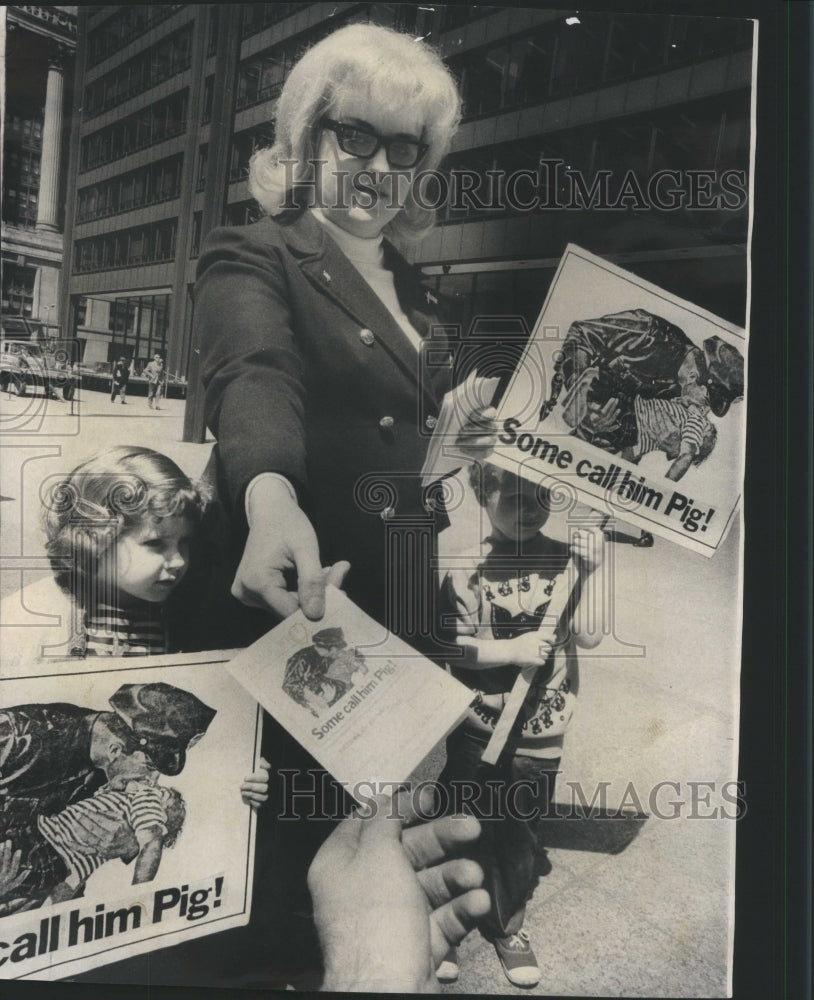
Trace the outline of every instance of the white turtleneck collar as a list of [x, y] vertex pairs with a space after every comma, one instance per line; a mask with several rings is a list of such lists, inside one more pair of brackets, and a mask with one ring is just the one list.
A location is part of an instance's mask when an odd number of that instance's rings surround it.
[[396, 292], [393, 274], [385, 267], [384, 260], [383, 238], [381, 234], [374, 237], [362, 237], [352, 234], [341, 228], [327, 218], [320, 208], [314, 206], [310, 211], [347, 257], [390, 312], [416, 350], [421, 350], [422, 337], [412, 325], [400, 306]]

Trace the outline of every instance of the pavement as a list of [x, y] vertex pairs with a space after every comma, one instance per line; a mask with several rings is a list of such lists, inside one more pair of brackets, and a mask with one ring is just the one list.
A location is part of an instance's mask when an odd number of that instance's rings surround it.
[[[735, 777], [737, 760], [739, 595], [739, 524], [711, 560], [657, 538], [652, 549], [610, 545], [600, 597], [606, 608], [607, 633], [597, 649], [582, 657], [578, 715], [567, 737], [556, 797], [560, 817], [543, 821], [542, 835], [553, 870], [541, 880], [527, 909], [526, 928], [538, 955], [542, 976], [539, 986], [524, 991], [506, 982], [492, 946], [473, 932], [460, 948], [460, 979], [442, 992], [461, 995], [530, 993], [543, 996], [722, 997], [728, 994], [728, 964], [733, 933], [735, 817], [734, 789], [725, 784]], [[200, 475], [212, 446], [182, 442], [183, 401], [164, 400], [160, 411], [150, 411], [144, 397], [111, 404], [107, 395], [83, 390], [74, 404], [3, 396], [0, 400], [0, 597], [46, 574], [39, 525], [39, 491], [50, 476], [67, 472], [90, 452], [113, 444], [139, 442], [167, 453], [191, 476]], [[424, 765], [427, 777], [436, 774], [444, 756], [439, 748]]]

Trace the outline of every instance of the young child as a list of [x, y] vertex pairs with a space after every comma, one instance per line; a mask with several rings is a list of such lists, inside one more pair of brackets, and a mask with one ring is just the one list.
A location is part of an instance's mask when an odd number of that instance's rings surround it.
[[[88, 798], [72, 804], [56, 814], [33, 816], [26, 826], [4, 831], [4, 836], [14, 850], [20, 850], [26, 859], [26, 877], [14, 886], [13, 896], [27, 898], [26, 909], [35, 908], [46, 902], [56, 903], [81, 895], [90, 876], [111, 858], [101, 853], [88, 853], [85, 836], [76, 837], [85, 817], [99, 815], [119, 823], [118, 835], [131, 833], [131, 845], [118, 856], [126, 863], [134, 862], [132, 885], [152, 881], [158, 872], [164, 848], [173, 847], [182, 829], [186, 813], [184, 799], [177, 789], [156, 784], [148, 775], [146, 766], [142, 777], [130, 777], [124, 784], [106, 783]], [[0, 894], [0, 907], [11, 902]]]
[[[565, 733], [574, 710], [578, 686], [576, 646], [593, 647], [601, 640], [601, 630], [574, 632], [570, 628], [584, 582], [602, 562], [602, 534], [589, 528], [573, 532], [570, 546], [540, 532], [549, 515], [548, 490], [489, 464], [470, 468], [470, 483], [491, 524], [479, 558], [449, 571], [442, 582], [443, 625], [452, 625], [464, 655], [450, 662], [454, 674], [478, 695], [462, 725], [447, 739], [447, 762], [439, 781], [448, 789], [451, 803], [465, 783], [474, 800], [483, 830], [474, 856], [483, 869], [493, 908], [481, 925], [482, 934], [493, 943], [507, 978], [514, 986], [534, 986], [541, 976], [528, 936], [523, 929], [525, 906], [533, 891], [545, 857], [538, 857], [537, 817], [546, 815], [553, 796]], [[520, 670], [537, 668], [535, 679], [497, 765], [481, 764], [481, 757]], [[561, 575], [571, 555], [579, 576], [564, 618], [565, 628], [555, 644], [537, 634], [554, 588], [571, 586]], [[437, 972], [442, 982], [457, 979], [457, 956], [451, 952]]]
[[635, 396], [634, 405], [638, 438], [636, 444], [622, 451], [622, 456], [637, 463], [645, 454], [654, 451], [663, 451], [671, 464], [664, 476], [673, 481], [678, 481], [691, 467], [700, 465], [713, 451], [717, 441], [717, 429], [707, 416], [710, 409], [706, 388], [693, 381], [682, 386], [682, 395], [673, 399], [646, 399], [640, 396]]
[[[72, 598], [73, 620], [72, 655], [147, 655], [179, 651], [175, 623], [179, 616], [176, 595], [187, 574], [207, 497], [170, 458], [146, 447], [118, 446], [100, 453], [80, 464], [53, 489], [43, 514], [47, 550], [58, 585]], [[242, 799], [254, 808], [266, 801], [269, 765], [261, 758], [260, 767], [241, 784]]]
[[47, 550], [58, 585], [71, 597], [74, 610], [74, 655], [137, 655], [165, 653], [172, 650], [167, 609], [188, 570], [192, 544], [203, 513], [206, 498], [174, 462], [149, 448], [121, 446], [99, 453], [78, 466], [53, 489], [43, 514]]
[[717, 427], [707, 418], [711, 408], [707, 386], [699, 381], [697, 368], [687, 364], [681, 368], [677, 377], [681, 395], [668, 398], [647, 398], [639, 393], [626, 395], [624, 399], [611, 394], [619, 391], [618, 387], [603, 387], [597, 392], [597, 386], [608, 381], [609, 375], [593, 367], [585, 369], [564, 403], [563, 413], [566, 423], [575, 428], [574, 433], [603, 447], [600, 435], [617, 433], [624, 415], [631, 426], [630, 443], [620, 450], [622, 457], [637, 464], [644, 455], [654, 451], [663, 451], [670, 463], [665, 477], [676, 482], [693, 466], [699, 466], [714, 450], [717, 440]]

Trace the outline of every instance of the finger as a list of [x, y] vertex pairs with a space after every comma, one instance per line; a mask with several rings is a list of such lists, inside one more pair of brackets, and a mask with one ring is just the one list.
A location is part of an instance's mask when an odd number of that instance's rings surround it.
[[248, 779], [243, 782], [240, 787], [242, 792], [247, 793], [262, 793], [268, 788], [268, 782], [266, 778], [260, 779]]
[[480, 825], [473, 816], [451, 816], [439, 818], [403, 831], [402, 843], [415, 871], [427, 868], [444, 860], [476, 839], [480, 833]]
[[232, 595], [246, 606], [264, 609], [270, 609], [283, 618], [287, 617], [295, 612], [299, 607], [297, 595], [288, 591], [282, 573], [272, 569], [263, 581], [251, 586], [247, 585], [237, 576], [231, 588]]
[[459, 945], [470, 931], [476, 926], [477, 922], [489, 912], [491, 905], [488, 893], [482, 887], [465, 893], [451, 900], [437, 909], [431, 914], [430, 921], [431, 938], [433, 957], [438, 964], [450, 948]]
[[359, 813], [363, 818], [360, 847], [364, 849], [372, 849], [376, 843], [381, 843], [385, 841], [397, 841], [401, 838], [402, 830], [402, 821], [400, 813], [394, 807], [393, 796], [386, 794], [377, 794], [371, 798], [360, 808]]
[[297, 571], [299, 607], [308, 619], [315, 620], [322, 618], [325, 610], [325, 591], [326, 581], [323, 575], [316, 537], [300, 543], [298, 547], [293, 554]]
[[414, 787], [406, 787], [399, 789], [395, 797], [395, 806], [397, 813], [402, 819], [404, 827], [412, 826], [418, 823], [424, 823], [429, 819], [437, 817], [440, 811], [437, 807], [438, 797], [436, 793], [436, 782], [423, 782]]
[[307, 878], [309, 886], [325, 872], [338, 870], [352, 860], [358, 850], [364, 824], [364, 819], [355, 812], [340, 823], [323, 844], [317, 853], [309, 869]]
[[352, 565], [347, 561], [341, 560], [329, 567], [323, 569], [326, 585], [328, 584], [341, 589], [347, 574]]
[[484, 874], [479, 864], [469, 859], [459, 858], [447, 861], [417, 873], [417, 877], [426, 895], [431, 908], [435, 909], [448, 902], [456, 896], [483, 885]]

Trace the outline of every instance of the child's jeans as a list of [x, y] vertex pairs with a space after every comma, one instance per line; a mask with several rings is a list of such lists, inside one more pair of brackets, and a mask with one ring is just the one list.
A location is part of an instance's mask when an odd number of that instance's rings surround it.
[[486, 938], [504, 937], [518, 932], [523, 926], [526, 902], [531, 896], [537, 883], [535, 860], [538, 849], [538, 818], [549, 814], [560, 760], [503, 754], [496, 765], [483, 764], [480, 759], [487, 743], [486, 735], [461, 727], [447, 739], [447, 762], [439, 780], [450, 794], [450, 811], [471, 811], [481, 822], [481, 835], [470, 854], [484, 870], [484, 886], [490, 894], [492, 909], [479, 925]]

